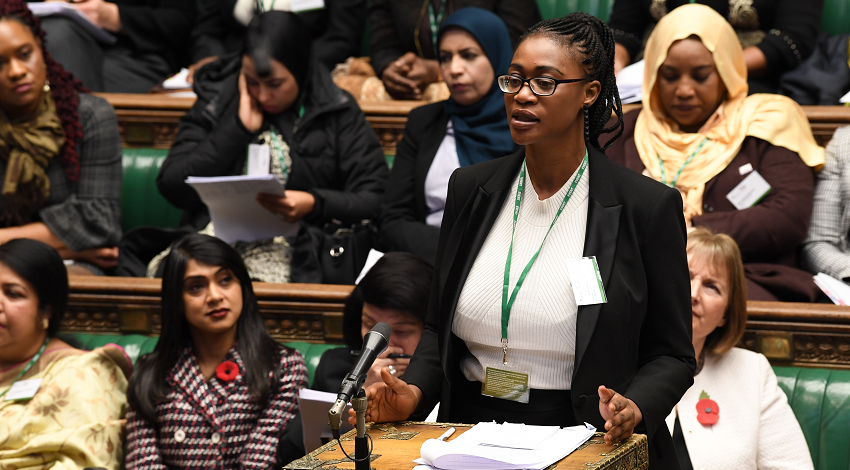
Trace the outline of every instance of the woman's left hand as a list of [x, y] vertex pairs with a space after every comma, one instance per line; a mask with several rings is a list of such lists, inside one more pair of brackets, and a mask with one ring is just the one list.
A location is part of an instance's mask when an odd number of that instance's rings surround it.
[[642, 421], [642, 413], [636, 404], [631, 400], [624, 397], [615, 391], [602, 385], [598, 387], [599, 401], [599, 410], [602, 417], [606, 420], [605, 425], [606, 433], [604, 437], [606, 444], [611, 445], [626, 439], [632, 435], [636, 426]]
[[286, 190], [284, 196], [279, 196], [260, 192], [257, 196], [257, 201], [265, 208], [271, 212], [280, 215], [287, 223], [294, 223], [300, 220], [311, 212], [315, 206], [315, 198], [311, 193], [302, 191]]

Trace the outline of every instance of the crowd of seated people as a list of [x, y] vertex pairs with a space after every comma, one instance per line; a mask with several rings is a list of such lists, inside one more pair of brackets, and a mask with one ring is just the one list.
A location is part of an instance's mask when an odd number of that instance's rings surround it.
[[[686, 233], [692, 314], [693, 382], [666, 421], [680, 468], [813, 468], [804, 437], [765, 357], [737, 348], [744, 330], [747, 300], [828, 302], [811, 277], [821, 271], [850, 284], [850, 130], [839, 129], [825, 151], [816, 143], [802, 108], [789, 98], [774, 94], [778, 76], [800, 64], [813, 48], [821, 6], [783, 0], [741, 6], [717, 2], [615, 1], [609, 30], [595, 17], [570, 16], [580, 27], [541, 23], [536, 1], [437, 0], [325, 0], [320, 10], [297, 11], [291, 2], [268, 0], [165, 1], [155, 0], [79, 0], [71, 5], [118, 39], [114, 44], [99, 43], [76, 21], [60, 15], [36, 19], [22, 0], [0, 4], [0, 352], [0, 451], [0, 466], [26, 467], [45, 457], [68, 468], [189, 468], [208, 466], [268, 468], [304, 455], [297, 394], [309, 384], [301, 354], [276, 343], [266, 331], [251, 281], [323, 283], [340, 277], [327, 262], [329, 240], [357, 224], [369, 226], [369, 246], [387, 252], [362, 279], [345, 304], [345, 347], [324, 353], [311, 388], [333, 392], [353, 364], [363, 336], [378, 320], [391, 324], [393, 342], [370, 370], [364, 388], [399, 391], [423, 331], [430, 335], [426, 311], [438, 283], [458, 274], [439, 257], [448, 249], [464, 254], [474, 240], [441, 237], [444, 210], [460, 211], [451, 191], [457, 174], [496, 165], [525, 151], [506, 111], [569, 96], [585, 102], [565, 128], [545, 128], [561, 136], [584, 129], [586, 151], [678, 190], [683, 206], [665, 237]], [[190, 63], [196, 102], [186, 115], [155, 181], [162, 196], [185, 213], [178, 229], [143, 228], [121, 233], [121, 140], [115, 110], [91, 91], [144, 93]], [[67, 300], [68, 273], [162, 278], [162, 330], [155, 350], [133, 366], [117, 347], [84, 352], [56, 337]], [[298, 230], [272, 238], [229, 245], [218, 238], [207, 208], [186, 178], [247, 174], [252, 144], [269, 147], [268, 171], [286, 188], [284, 196], [258, 193], [255, 202]], [[391, 168], [355, 97], [334, 84], [329, 69], [359, 53], [368, 15], [372, 65], [393, 98], [419, 100], [430, 83], [445, 81], [451, 98], [411, 110]], [[459, 372], [475, 379], [485, 351], [501, 356], [503, 350], [478, 340], [477, 301], [469, 289], [457, 290], [461, 313], [448, 331], [472, 345]], [[642, 108], [623, 114], [612, 74], [641, 56], [645, 62]], [[490, 245], [493, 255], [457, 263], [474, 280], [500, 278], [508, 247]], [[570, 47], [568, 75], [552, 67], [522, 68], [541, 47]], [[18, 380], [43, 380], [31, 401], [1, 401]], [[696, 406], [707, 399], [724, 405], [724, 420], [707, 424]], [[85, 398], [92, 413], [74, 414], [57, 429], [49, 414], [61, 415]], [[28, 409], [58, 393], [66, 404], [39, 415]], [[626, 397], [602, 385], [599, 413]], [[520, 219], [515, 236], [557, 226]], [[510, 233], [507, 204], [488, 211]], [[529, 187], [536, 197], [517, 205], [553, 203], [541, 187]], [[24, 426], [43, 426], [37, 439], [20, 439]], [[420, 365], [405, 377], [418, 386], [425, 379]], [[595, 46], [583, 49], [572, 42], [579, 34]], [[549, 148], [554, 142], [538, 135], [532, 144]], [[553, 392], [536, 377], [533, 392]], [[612, 76], [574, 75], [602, 68]], [[613, 415], [638, 406], [629, 398]], [[542, 121], [533, 113], [520, 116], [527, 124]], [[482, 180], [477, 194], [490, 197], [489, 188]], [[524, 55], [517, 60], [515, 47], [525, 40]], [[587, 181], [575, 201], [587, 201]], [[658, 191], [677, 192], [641, 178]], [[513, 345], [517, 358], [532, 350]], [[460, 405], [480, 411], [474, 399]], [[467, 221], [452, 219], [449, 229]]]

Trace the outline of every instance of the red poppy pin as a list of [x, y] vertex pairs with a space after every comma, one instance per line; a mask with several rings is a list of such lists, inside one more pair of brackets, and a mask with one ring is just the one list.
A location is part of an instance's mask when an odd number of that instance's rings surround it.
[[719, 419], [719, 409], [718, 405], [715, 401], [710, 399], [709, 395], [703, 390], [700, 395], [700, 400], [697, 402], [696, 407], [698, 413], [697, 418], [698, 422], [704, 425], [712, 425], [717, 423]]
[[232, 361], [228, 360], [219, 364], [216, 369], [216, 375], [220, 380], [227, 381], [231, 381], [237, 377], [238, 373], [238, 368], [237, 364]]

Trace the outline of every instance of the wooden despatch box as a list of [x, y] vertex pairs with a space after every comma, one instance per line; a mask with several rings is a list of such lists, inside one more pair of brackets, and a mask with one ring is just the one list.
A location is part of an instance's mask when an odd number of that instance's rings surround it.
[[[450, 440], [473, 426], [467, 424], [430, 423], [406, 421], [397, 423], [367, 424], [368, 434], [372, 436], [373, 446], [371, 467], [375, 470], [410, 470], [415, 466], [413, 460], [420, 457], [420, 448], [425, 440], [440, 437], [448, 427], [455, 427], [456, 431]], [[590, 440], [559, 462], [547, 468], [547, 470], [646, 470], [648, 466], [648, 451], [647, 436], [636, 433], [626, 441], [613, 446], [606, 445], [602, 439], [603, 433], [597, 433]], [[331, 441], [302, 458], [285, 465], [284, 470], [331, 470], [354, 469], [354, 463], [344, 455], [336, 441]], [[342, 444], [348, 454], [354, 456], [354, 429], [341, 437]]]

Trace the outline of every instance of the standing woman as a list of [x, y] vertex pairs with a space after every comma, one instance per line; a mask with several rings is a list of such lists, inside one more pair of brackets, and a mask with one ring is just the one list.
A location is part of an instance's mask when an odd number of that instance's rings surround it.
[[[370, 402], [368, 420], [379, 422], [403, 419], [440, 401], [439, 421], [472, 423], [492, 420], [544, 425], [573, 425], [586, 421], [606, 431], [606, 443], [621, 441], [636, 431], [649, 435], [650, 468], [679, 468], [670, 436], [663, 427], [664, 419], [692, 383], [695, 361], [692, 344], [685, 229], [678, 192], [607, 160], [597, 137], [621, 126], [622, 112], [613, 71], [614, 43], [612, 32], [597, 18], [578, 12], [562, 18], [544, 21], [532, 28], [515, 51], [508, 75], [499, 76], [513, 139], [526, 148], [511, 156], [457, 170], [450, 181], [425, 329], [403, 380], [382, 369], [382, 381], [366, 391]], [[529, 393], [502, 399], [490, 380], [507, 375], [504, 371], [514, 372], [516, 390]], [[582, 286], [599, 291], [600, 280], [608, 301], [577, 302]], [[614, 128], [604, 128], [614, 111], [618, 118]], [[580, 262], [588, 274], [567, 267]]]
[[116, 265], [118, 254], [117, 244], [121, 236], [120, 198], [122, 165], [121, 143], [115, 112], [106, 101], [83, 92], [82, 85], [47, 54], [44, 47], [46, 39], [39, 23], [22, 0], [4, 0], [0, 5], [0, 175], [0, 245], [16, 238], [28, 238], [41, 241], [58, 250], [63, 258], [78, 263], [68, 270], [76, 274], [97, 274]]
[[505, 115], [503, 98], [495, 79], [497, 75], [507, 72], [511, 59], [511, 44], [507, 27], [496, 14], [479, 8], [465, 8], [450, 16], [440, 29], [438, 57], [441, 73], [452, 95], [449, 100], [420, 107], [411, 111], [402, 140], [399, 145], [382, 207], [381, 238], [385, 250], [411, 252], [433, 263], [436, 252], [446, 199], [448, 180], [455, 169], [505, 156], [516, 150]]
[[162, 326], [160, 338], [154, 351], [141, 358], [128, 386], [126, 465], [128, 469], [205, 468], [269, 468], [276, 464], [279, 436], [297, 412], [297, 393], [307, 385], [306, 367], [300, 353], [277, 344], [266, 331], [245, 265], [236, 251], [221, 240], [201, 234], [191, 234], [175, 244], [165, 261], [162, 294]]

